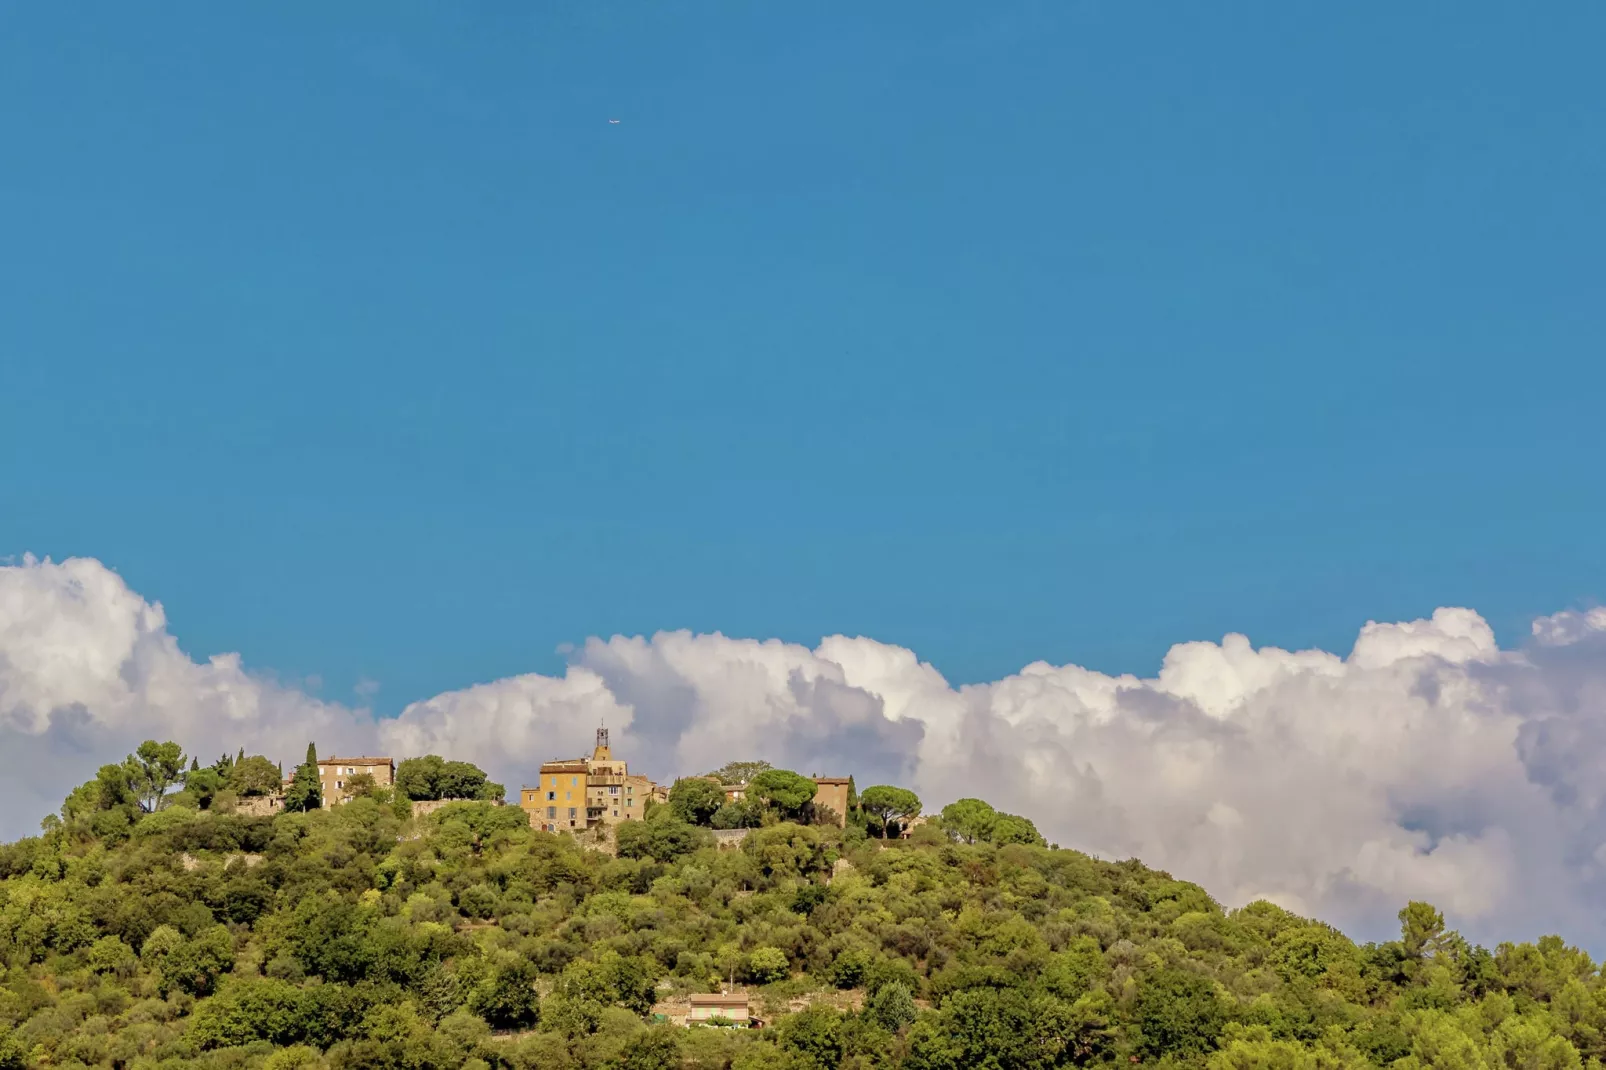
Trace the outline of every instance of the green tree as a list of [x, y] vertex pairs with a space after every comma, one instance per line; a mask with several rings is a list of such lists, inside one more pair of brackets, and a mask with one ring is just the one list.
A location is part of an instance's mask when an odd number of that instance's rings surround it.
[[312, 812], [322, 807], [321, 784], [314, 743], [309, 743], [306, 758], [294, 771], [291, 782], [285, 794], [285, 810], [291, 812]]
[[986, 839], [990, 842], [1001, 845], [1014, 843], [1041, 846], [1046, 842], [1029, 819], [1020, 816], [1008, 814], [998, 814], [987, 834]]
[[762, 946], [749, 953], [747, 964], [747, 974], [755, 983], [766, 984], [783, 979], [790, 974], [790, 966], [785, 952], [778, 948], [770, 946]]
[[677, 780], [672, 786], [669, 793], [669, 807], [676, 817], [689, 824], [707, 826], [715, 812], [725, 803], [725, 796], [721, 786], [703, 778], [691, 777]]
[[752, 799], [728, 800], [716, 810], [709, 821], [712, 828], [719, 829], [757, 828], [761, 826], [764, 810], [762, 804]]
[[812, 802], [817, 790], [816, 782], [809, 778], [788, 770], [772, 769], [757, 774], [748, 784], [748, 795], [788, 820], [802, 817]]
[[709, 843], [709, 834], [675, 817], [672, 812], [655, 813], [649, 820], [622, 822], [616, 829], [616, 849], [620, 858], [649, 859], [662, 863], [669, 863]]
[[1426, 902], [1412, 901], [1399, 911], [1398, 918], [1401, 924], [1401, 941], [1406, 957], [1413, 961], [1419, 961], [1440, 952], [1444, 946], [1445, 926], [1443, 914], [1436, 908]]
[[154, 740], [146, 740], [125, 761], [124, 766], [127, 776], [127, 783], [144, 811], [148, 813], [155, 812], [166, 805], [168, 791], [181, 781], [185, 766], [183, 750], [179, 744], [171, 741], [159, 743]]
[[348, 798], [362, 798], [375, 796], [380, 789], [376, 780], [372, 774], [367, 772], [359, 772], [346, 779], [344, 790]]
[[866, 1013], [883, 1028], [891, 1032], [897, 1032], [914, 1022], [919, 1015], [909, 987], [895, 981], [881, 987], [866, 1003]]
[[667, 1026], [657, 1026], [642, 1032], [631, 1038], [620, 1051], [616, 1064], [619, 1070], [681, 1070], [683, 1057], [679, 1031]]
[[1210, 979], [1191, 972], [1175, 968], [1164, 968], [1151, 973], [1139, 987], [1134, 1016], [1139, 1032], [1138, 1048], [1145, 1055], [1155, 1058], [1170, 1055], [1187, 1058], [1207, 1053], [1216, 1047], [1226, 1020], [1225, 1010]]
[[476, 990], [469, 1003], [470, 1008], [493, 1027], [503, 1029], [526, 1029], [536, 1024], [540, 1016], [539, 1002], [535, 987], [538, 972], [530, 962], [521, 958], [499, 965], [489, 979]]
[[96, 940], [89, 949], [86, 957], [90, 968], [95, 972], [114, 976], [125, 977], [132, 973], [139, 962], [133, 951], [119, 936], [107, 935]]
[[842, 1065], [843, 1051], [843, 1014], [828, 1006], [815, 1004], [785, 1018], [777, 1026], [778, 1041], [783, 1048], [797, 1053], [822, 1070], [832, 1070]]
[[197, 809], [208, 809], [217, 795], [225, 788], [224, 777], [211, 767], [201, 768], [197, 766], [183, 776], [183, 794]]
[[[212, 994], [221, 976], [233, 967], [235, 952], [233, 938], [225, 926], [213, 925], [191, 938], [152, 955], [164, 992], [179, 990], [194, 996], [206, 996]], [[147, 949], [153, 941], [147, 941]]]
[[947, 805], [942, 810], [940, 816], [941, 826], [949, 835], [968, 843], [987, 840], [999, 816], [992, 806], [980, 799], [964, 798]]
[[757, 775], [773, 768], [770, 763], [760, 760], [747, 760], [745, 761], [733, 761], [708, 775], [716, 777], [722, 785], [732, 786], [747, 784]]
[[131, 784], [127, 765], [103, 765], [95, 778], [78, 787], [65, 799], [61, 808], [62, 819], [70, 825], [87, 828], [97, 836], [108, 837], [125, 833], [141, 810], [139, 800]]
[[438, 755], [430, 754], [423, 756], [404, 759], [398, 764], [394, 780], [395, 790], [402, 796], [413, 801], [432, 801], [441, 799], [441, 781], [446, 761]]
[[888, 834], [888, 826], [895, 821], [903, 823], [919, 815], [921, 808], [920, 800], [913, 792], [899, 787], [887, 785], [877, 785], [865, 789], [859, 796], [859, 808], [875, 818], [883, 838]]
[[0, 1022], [0, 1070], [27, 1070], [28, 1064], [27, 1054], [21, 1041], [7, 1024]]
[[241, 797], [255, 797], [277, 794], [282, 788], [282, 777], [274, 763], [262, 755], [243, 756], [243, 749], [242, 754], [227, 771], [226, 780], [227, 786]]
[[432, 754], [403, 760], [398, 764], [395, 781], [396, 790], [407, 799], [418, 801], [457, 799], [491, 801], [506, 796], [503, 786], [489, 781], [485, 772], [477, 766], [464, 761], [448, 761], [437, 755]]

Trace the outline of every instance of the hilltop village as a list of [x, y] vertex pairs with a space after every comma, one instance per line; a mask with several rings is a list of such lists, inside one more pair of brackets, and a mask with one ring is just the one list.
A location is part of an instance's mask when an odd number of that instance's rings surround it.
[[321, 759], [312, 748], [288, 779], [274, 760], [242, 751], [203, 767], [175, 742], [149, 742], [69, 792], [38, 835], [0, 846], [0, 1070], [1118, 1070], [1599, 1070], [1606, 1055], [1606, 979], [1589, 957], [1556, 937], [1488, 950], [1462, 940], [1426, 902], [1401, 910], [1401, 939], [1366, 946], [1264, 901], [1226, 912], [1201, 889], [1134, 861], [1108, 862], [1045, 844], [1030, 821], [971, 797], [947, 803], [921, 828], [914, 793], [892, 785], [854, 786], [743, 761], [675, 781], [666, 792], [633, 775], [600, 735], [589, 759], [546, 762], [537, 781], [511, 795], [472, 764], [435, 755]]
[[[520, 786], [517, 803], [535, 831], [587, 833], [645, 818], [650, 806], [669, 804], [671, 787], [629, 770], [628, 761], [613, 755], [608, 728], [599, 726], [591, 755], [556, 759], [541, 764], [534, 784]], [[316, 757], [315, 748], [309, 751], [309, 764], [316, 768], [317, 806], [328, 810], [370, 790], [404, 788], [415, 815], [425, 814], [455, 801], [477, 801], [506, 806], [505, 789], [489, 781], [475, 766], [428, 756], [399, 764], [392, 756], [346, 756]], [[816, 774], [805, 778], [814, 785], [806, 806], [817, 822], [845, 827], [848, 814], [858, 805], [852, 777]], [[739, 815], [750, 791], [748, 773], [774, 772], [766, 762], [732, 763], [723, 774], [708, 774], [680, 779], [707, 782], [718, 791], [697, 791], [702, 800], [717, 799], [710, 809], [726, 803]], [[276, 791], [238, 800], [237, 809], [260, 816], [303, 807], [294, 805], [299, 771], [282, 777]], [[420, 763], [424, 787], [407, 781], [409, 763]], [[899, 814], [904, 832], [918, 822], [918, 813]], [[413, 769], [413, 779], [420, 779], [420, 769]]]

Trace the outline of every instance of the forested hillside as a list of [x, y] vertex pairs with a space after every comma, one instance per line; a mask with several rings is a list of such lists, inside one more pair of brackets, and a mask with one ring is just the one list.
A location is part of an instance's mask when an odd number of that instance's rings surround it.
[[[153, 751], [75, 790], [43, 835], [0, 847], [0, 1067], [484, 1069], [901, 1067], [916, 1070], [1157, 1064], [1232, 1070], [1391, 1066], [1404, 1070], [1565, 1070], [1606, 1053], [1606, 987], [1590, 957], [1555, 938], [1489, 950], [1467, 946], [1426, 903], [1406, 906], [1399, 940], [1360, 947], [1333, 929], [1262, 902], [1226, 913], [1199, 888], [1133, 862], [1111, 863], [1047, 846], [1008, 821], [993, 822], [1008, 843], [990, 842], [987, 812], [970, 803], [900, 839], [871, 835], [909, 805], [893, 793], [867, 794], [881, 814], [856, 813], [846, 829], [760, 817], [740, 849], [721, 850], [686, 813], [695, 801], [687, 790], [620, 840], [617, 857], [529, 827], [521, 810], [478, 802], [453, 803], [422, 819], [380, 789], [338, 808], [253, 817], [229, 812], [228, 798], [268, 771], [246, 757], [185, 775], [171, 753]], [[765, 1028], [675, 1027], [652, 1020], [655, 1002], [734, 984], [753, 993]]]

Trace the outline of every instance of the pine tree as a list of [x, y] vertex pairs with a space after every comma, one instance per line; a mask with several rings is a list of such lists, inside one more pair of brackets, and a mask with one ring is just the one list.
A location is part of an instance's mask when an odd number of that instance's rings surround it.
[[319, 773], [317, 763], [315, 745], [309, 742], [306, 761], [296, 768], [285, 798], [285, 810], [306, 812], [319, 809], [322, 804]]

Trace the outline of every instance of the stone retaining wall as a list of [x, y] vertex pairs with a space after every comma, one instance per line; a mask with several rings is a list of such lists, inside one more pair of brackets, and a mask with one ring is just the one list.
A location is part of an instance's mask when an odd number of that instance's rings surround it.
[[[444, 799], [442, 800], [418, 800], [412, 802], [412, 816], [416, 818], [425, 816], [453, 803], [460, 802], [472, 802], [477, 800], [457, 799]], [[504, 800], [490, 800], [491, 804], [495, 806], [505, 805]]]

